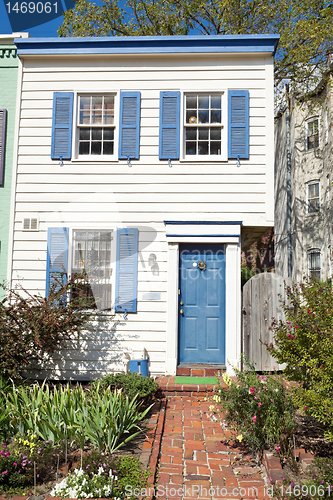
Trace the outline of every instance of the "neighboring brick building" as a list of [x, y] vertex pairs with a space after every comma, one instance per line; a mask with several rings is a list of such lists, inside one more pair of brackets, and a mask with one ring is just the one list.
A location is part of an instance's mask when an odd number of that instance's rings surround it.
[[[332, 276], [332, 247], [333, 243], [332, 220], [332, 184], [333, 180], [332, 161], [332, 110], [333, 100], [331, 75], [326, 83], [322, 83], [307, 102], [296, 102], [292, 98], [290, 104], [290, 245], [290, 275], [293, 280], [299, 282], [306, 276], [314, 275], [322, 279]], [[288, 277], [288, 240], [287, 185], [287, 149], [286, 110], [276, 118], [275, 129], [275, 271], [284, 277]]]
[[14, 131], [16, 112], [17, 86], [18, 76], [18, 61], [16, 46], [14, 43], [14, 38], [26, 38], [30, 35], [26, 33], [17, 33], [10, 35], [0, 35], [0, 282], [6, 280], [7, 276], [9, 229], [11, 195], [13, 155], [14, 143]]

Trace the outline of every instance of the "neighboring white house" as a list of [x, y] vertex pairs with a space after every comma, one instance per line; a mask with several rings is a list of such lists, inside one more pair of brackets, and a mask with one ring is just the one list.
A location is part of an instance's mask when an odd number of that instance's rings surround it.
[[85, 332], [38, 375], [53, 378], [89, 379], [125, 368], [127, 353], [136, 360], [146, 348], [150, 358], [149, 369], [152, 375], [176, 373], [177, 366], [200, 363], [223, 367], [239, 366], [241, 347], [241, 305], [240, 264], [241, 248], [254, 241], [274, 224], [274, 131], [273, 58], [279, 37], [275, 35], [243, 35], [239, 36], [201, 36], [31, 39], [15, 40], [21, 64], [20, 99], [17, 134], [18, 154], [14, 172], [12, 218], [13, 245], [10, 251], [8, 276], [13, 286], [21, 281], [30, 292], [44, 293], [54, 273], [84, 271], [92, 282], [87, 292], [93, 295], [97, 306], [116, 314], [108, 329], [103, 326]]
[[293, 281], [298, 282], [312, 275], [320, 279], [332, 278], [333, 238], [332, 215], [332, 111], [333, 107], [332, 76], [328, 74], [329, 79], [323, 81], [307, 100], [290, 96], [290, 180], [288, 191], [287, 160], [287, 110], [277, 116], [275, 124], [275, 269], [277, 273], [284, 277], [288, 277], [288, 272]]

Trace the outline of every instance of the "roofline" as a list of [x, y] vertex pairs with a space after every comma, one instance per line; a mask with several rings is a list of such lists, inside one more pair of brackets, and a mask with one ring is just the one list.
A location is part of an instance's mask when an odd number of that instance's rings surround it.
[[276, 51], [280, 36], [273, 34], [267, 35], [223, 35], [219, 36], [213, 35], [189, 36], [148, 36], [114, 37], [88, 37], [44, 38], [15, 39], [19, 56], [32, 55], [66, 55], [89, 54], [155, 54], [222, 53], [269, 53], [274, 56]]

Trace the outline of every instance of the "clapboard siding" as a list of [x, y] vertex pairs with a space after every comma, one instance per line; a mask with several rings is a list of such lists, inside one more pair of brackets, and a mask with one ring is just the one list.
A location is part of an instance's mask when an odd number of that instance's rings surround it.
[[[71, 56], [29, 57], [23, 60], [23, 69], [19, 134], [13, 253], [13, 285], [21, 283], [32, 292], [45, 292], [47, 229], [51, 227], [110, 229], [114, 231], [119, 227], [139, 227], [137, 314], [130, 313], [126, 322], [121, 314], [116, 314], [107, 327], [81, 332], [79, 341], [70, 342], [68, 351], [55, 359], [53, 367], [46, 367], [39, 373], [39, 377], [88, 379], [98, 377], [115, 370], [122, 370], [126, 364], [124, 353], [141, 356], [144, 347], [149, 351], [151, 374], [164, 374], [166, 346], [168, 247], [163, 220], [243, 220], [245, 225], [269, 226], [271, 222], [267, 216], [267, 193], [273, 193], [267, 173], [267, 120], [267, 59], [259, 55], [221, 54], [217, 56], [188, 54], [183, 56], [89, 56], [79, 57]], [[171, 169], [166, 161], [158, 159], [160, 91], [225, 91], [229, 89], [245, 89], [250, 91], [249, 130], [250, 158], [237, 167], [236, 160], [222, 162], [173, 160]], [[140, 133], [140, 160], [132, 160], [132, 168], [128, 167], [126, 161], [78, 160], [74, 157], [60, 166], [58, 160], [50, 160], [53, 92], [69, 92], [80, 93], [116, 93], [116, 132], [118, 136], [119, 90], [141, 92]], [[22, 231], [23, 218], [38, 216], [39, 232]], [[151, 253], [155, 254], [159, 275], [153, 275], [147, 262]], [[76, 132], [74, 123], [73, 130], [74, 144]]]

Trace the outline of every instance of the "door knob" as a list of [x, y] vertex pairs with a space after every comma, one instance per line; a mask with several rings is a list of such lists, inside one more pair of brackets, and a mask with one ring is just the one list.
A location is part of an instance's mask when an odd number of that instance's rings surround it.
[[184, 314], [184, 310], [183, 309], [179, 309], [181, 310], [179, 311], [182, 316]]

